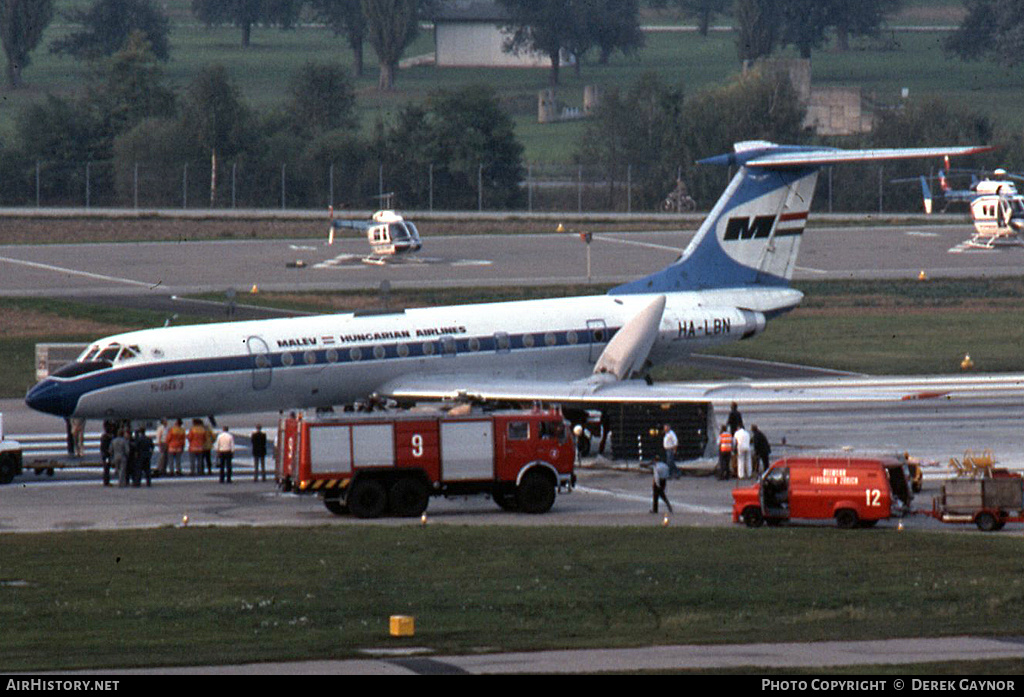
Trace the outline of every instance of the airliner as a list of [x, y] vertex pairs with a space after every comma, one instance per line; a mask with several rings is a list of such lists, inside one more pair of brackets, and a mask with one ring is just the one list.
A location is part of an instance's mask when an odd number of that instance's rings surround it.
[[[356, 313], [157, 328], [122, 333], [93, 342], [76, 360], [30, 388], [25, 400], [31, 408], [63, 417], [144, 419], [332, 407], [376, 395], [408, 400], [469, 396], [482, 399], [625, 401], [648, 398], [662, 392], [641, 379], [653, 365], [686, 361], [687, 355], [722, 343], [748, 339], [763, 331], [768, 321], [797, 307], [803, 294], [790, 286], [820, 167], [848, 162], [969, 155], [990, 149], [982, 146], [927, 148], [850, 150], [749, 141], [735, 144], [733, 152], [702, 160], [701, 164], [737, 167], [736, 173], [682, 255], [668, 267], [608, 291], [605, 295], [425, 308], [362, 316]], [[678, 384], [671, 389], [676, 399], [693, 396]]]

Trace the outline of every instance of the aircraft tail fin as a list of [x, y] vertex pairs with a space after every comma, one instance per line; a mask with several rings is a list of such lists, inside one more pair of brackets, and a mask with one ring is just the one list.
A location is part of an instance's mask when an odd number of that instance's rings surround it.
[[680, 258], [666, 269], [612, 289], [610, 294], [655, 293], [753, 286], [786, 286], [792, 277], [819, 172], [823, 166], [848, 162], [937, 157], [947, 155], [964, 155], [987, 151], [989, 147], [962, 147], [848, 150], [808, 146], [784, 146], [762, 141], [736, 143], [733, 153], [700, 160], [699, 164], [730, 165], [739, 169]]

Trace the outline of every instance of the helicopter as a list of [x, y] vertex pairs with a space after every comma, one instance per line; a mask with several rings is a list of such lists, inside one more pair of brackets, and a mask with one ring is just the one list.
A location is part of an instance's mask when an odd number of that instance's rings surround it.
[[948, 158], [938, 176], [940, 192], [934, 199], [926, 176], [920, 176], [925, 213], [932, 214], [935, 198], [942, 198], [944, 211], [951, 203], [968, 203], [974, 227], [973, 237], [961, 244], [965, 248], [992, 249], [999, 245], [1024, 245], [1020, 235], [1024, 228], [1024, 196], [1019, 193], [1013, 179], [1024, 180], [1024, 177], [1007, 173], [1006, 169], [998, 168], [992, 171], [990, 176], [980, 179], [972, 172], [972, 184], [966, 189], [953, 189], [949, 183], [949, 163]]
[[335, 220], [333, 205], [329, 210], [331, 224], [329, 229], [328, 244], [333, 245], [336, 229], [351, 229], [364, 230], [372, 253], [362, 259], [363, 263], [382, 265], [390, 258], [407, 255], [419, 251], [422, 245], [418, 230], [414, 224], [392, 209], [377, 210], [369, 220]]

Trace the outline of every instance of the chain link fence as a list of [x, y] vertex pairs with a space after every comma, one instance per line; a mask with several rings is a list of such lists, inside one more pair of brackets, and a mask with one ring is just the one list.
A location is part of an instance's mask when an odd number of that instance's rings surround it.
[[[301, 162], [276, 164], [228, 163], [212, 168], [210, 162], [186, 162], [170, 165], [139, 162], [121, 166], [109, 161], [69, 163], [43, 161], [0, 172], [0, 207], [151, 209], [250, 209], [311, 210], [330, 207], [368, 209], [391, 206], [396, 208], [437, 211], [459, 210], [588, 213], [601, 212], [636, 213], [670, 210], [666, 199], [677, 190], [677, 172], [668, 176], [637, 165], [623, 164], [608, 168], [571, 164], [526, 164], [514, 179], [483, 163], [457, 173], [442, 165], [429, 165], [418, 171], [399, 164], [364, 163], [357, 166]], [[822, 169], [813, 208], [818, 211], [919, 212], [921, 199], [912, 186], [890, 185], [886, 169], [877, 165], [856, 165], [848, 168]], [[697, 190], [690, 190], [698, 210], [708, 210], [728, 183], [731, 172], [713, 170]]]

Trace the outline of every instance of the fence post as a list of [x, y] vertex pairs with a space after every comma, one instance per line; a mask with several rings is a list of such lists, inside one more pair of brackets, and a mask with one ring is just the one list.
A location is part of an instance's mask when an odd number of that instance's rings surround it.
[[577, 212], [582, 214], [582, 165], [578, 165], [578, 208]]
[[90, 208], [90, 185], [91, 163], [87, 161], [85, 169], [85, 206], [87, 210]]
[[36, 208], [40, 208], [41, 188], [41, 165], [38, 159], [36, 162], [36, 170], [35, 174], [36, 186]]
[[281, 209], [285, 211], [286, 205], [286, 164], [283, 163], [281, 167]]
[[187, 210], [187, 181], [188, 165], [186, 161], [183, 166], [182, 193], [182, 208]]
[[329, 168], [329, 186], [328, 201], [329, 207], [333, 208], [333, 200], [334, 178], [334, 163], [332, 162]]
[[533, 188], [532, 167], [531, 163], [528, 167], [527, 181], [528, 197], [528, 212], [533, 213]]
[[433, 173], [434, 167], [433, 163], [429, 163], [428, 172], [428, 191], [429, 211], [433, 212]]
[[236, 173], [237, 163], [232, 163], [232, 191], [231, 200], [232, 202], [231, 206], [234, 210], [236, 206]]
[[627, 167], [627, 213], [631, 213], [632, 183], [631, 175], [632, 173], [632, 166], [630, 163]]
[[139, 180], [138, 176], [139, 172], [139, 167], [138, 162], [135, 161], [133, 169], [133, 197], [134, 209], [137, 210], [139, 206], [138, 201], [138, 186]]
[[883, 175], [884, 167], [881, 165], [879, 165], [878, 203], [879, 207], [879, 213], [883, 213]]
[[483, 169], [482, 163], [478, 165], [478, 211], [482, 211], [483, 192], [482, 183], [482, 167]]

